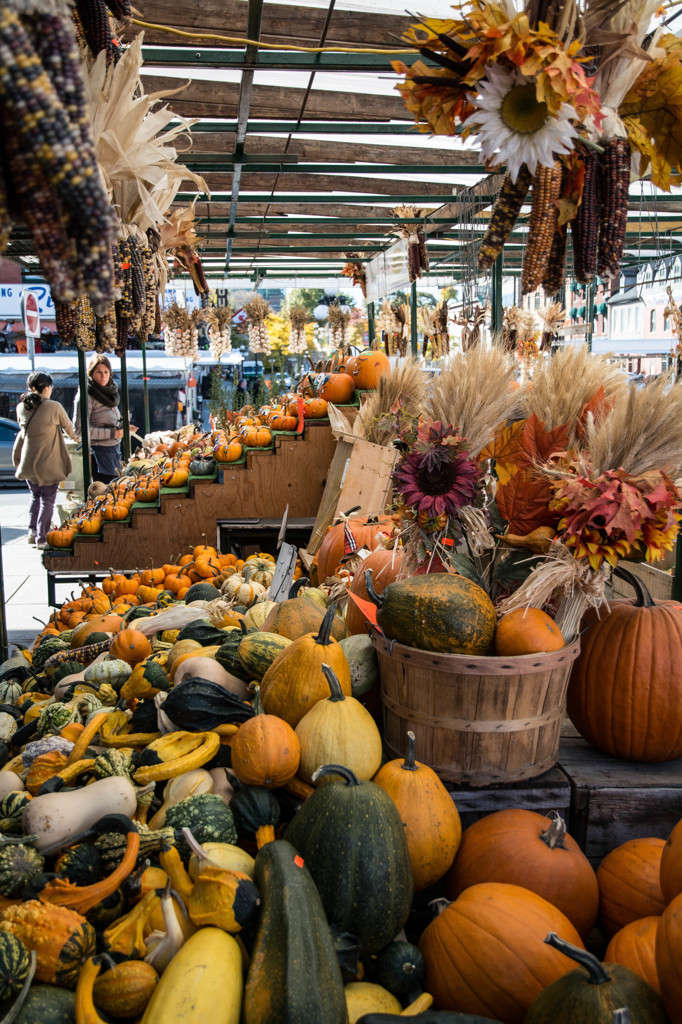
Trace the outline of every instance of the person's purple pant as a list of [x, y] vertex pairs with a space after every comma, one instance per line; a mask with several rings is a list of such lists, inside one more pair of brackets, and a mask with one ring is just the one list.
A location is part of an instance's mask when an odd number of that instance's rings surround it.
[[26, 481], [32, 496], [29, 514], [29, 528], [36, 534], [38, 543], [45, 543], [47, 534], [50, 528], [59, 483], [49, 485], [39, 486], [31, 482]]

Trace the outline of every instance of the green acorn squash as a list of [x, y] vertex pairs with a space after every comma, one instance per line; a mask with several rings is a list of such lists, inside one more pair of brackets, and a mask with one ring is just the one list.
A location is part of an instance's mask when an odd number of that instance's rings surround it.
[[413, 875], [402, 821], [394, 803], [382, 789], [370, 781], [359, 781], [349, 769], [338, 765], [327, 765], [315, 772], [315, 778], [340, 774], [341, 780], [329, 779], [311, 794], [295, 815], [288, 827], [286, 837], [303, 857], [318, 888], [329, 922], [355, 935], [364, 953], [376, 953], [389, 943], [406, 923], [413, 894]]
[[240, 623], [240, 628], [226, 633], [225, 639], [214, 656], [216, 661], [227, 671], [248, 683], [250, 681], [238, 657], [238, 649], [245, 636], [256, 632], [256, 628], [248, 628], [244, 623]]
[[246, 636], [242, 639], [237, 650], [238, 659], [249, 681], [254, 680], [260, 682], [268, 669], [279, 653], [293, 643], [290, 639], [275, 633], [257, 631]]
[[90, 682], [98, 684], [107, 683], [118, 692], [123, 684], [129, 677], [132, 671], [132, 666], [120, 659], [111, 659], [94, 663], [86, 667], [83, 678], [85, 682]]
[[103, 868], [101, 855], [94, 845], [86, 842], [82, 842], [70, 847], [59, 856], [56, 862], [55, 869], [58, 874], [64, 877], [75, 885], [81, 886], [87, 886], [95, 883], [103, 877]]
[[243, 1011], [245, 1024], [347, 1024], [346, 1005], [342, 979], [331, 933], [319, 895], [307, 868], [287, 841], [278, 840], [265, 845], [255, 858], [254, 880], [261, 896], [261, 913], [246, 982]]
[[211, 601], [215, 600], [221, 596], [219, 589], [207, 582], [196, 583], [190, 586], [184, 598], [185, 604], [190, 604], [191, 602], [200, 600], [205, 601]]
[[207, 620], [196, 620], [193, 622], [189, 623], [180, 630], [176, 638], [176, 642], [189, 639], [196, 641], [203, 647], [215, 645], [220, 646], [225, 640], [227, 636], [225, 631], [215, 626]]
[[18, 898], [31, 880], [44, 871], [44, 858], [31, 846], [20, 844], [13, 844], [0, 847], [0, 895], [10, 898]]
[[75, 992], [54, 985], [44, 984], [33, 984], [14, 1024], [76, 1024]]
[[15, 704], [21, 696], [23, 692], [23, 684], [14, 678], [8, 678], [0, 682], [0, 703]]
[[440, 653], [476, 655], [485, 656], [491, 648], [497, 621], [495, 609], [489, 597], [482, 588], [463, 576], [441, 573], [424, 574], [392, 583], [378, 596], [374, 590], [371, 580], [371, 570], [367, 570], [366, 583], [368, 595], [378, 605], [377, 622], [387, 637], [407, 646]]
[[665, 1024], [668, 1020], [660, 995], [641, 977], [625, 966], [613, 963], [602, 963], [590, 952], [579, 948], [550, 932], [544, 941], [580, 964], [580, 969], [570, 971], [552, 983], [537, 996], [526, 1014], [523, 1024], [572, 1024], [581, 1019], [593, 1024], [611, 1024], [615, 1010], [625, 1007], [629, 1009], [633, 1024]]
[[422, 989], [425, 976], [425, 964], [423, 955], [417, 947], [407, 941], [395, 941], [388, 944], [372, 961], [372, 980], [396, 996], [415, 998]]
[[254, 716], [255, 712], [252, 706], [242, 701], [223, 687], [209, 680], [193, 676], [185, 679], [170, 691], [163, 704], [163, 711], [177, 727], [184, 730], [201, 732], [211, 730], [224, 723], [244, 721]]
[[5, 833], [20, 833], [23, 831], [22, 826], [22, 815], [25, 808], [31, 799], [31, 795], [24, 791], [13, 791], [0, 800], [0, 832]]

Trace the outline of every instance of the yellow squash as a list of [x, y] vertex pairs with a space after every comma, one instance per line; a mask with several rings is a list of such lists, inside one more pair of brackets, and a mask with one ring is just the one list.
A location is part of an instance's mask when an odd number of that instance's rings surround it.
[[238, 944], [232, 936], [217, 928], [202, 928], [187, 940], [164, 972], [142, 1018], [142, 1024], [239, 1024], [242, 999], [242, 956]]

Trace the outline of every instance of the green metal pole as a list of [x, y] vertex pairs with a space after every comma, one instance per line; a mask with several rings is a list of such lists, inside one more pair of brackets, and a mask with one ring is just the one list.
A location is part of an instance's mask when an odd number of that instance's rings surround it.
[[587, 349], [590, 354], [592, 351], [592, 338], [593, 326], [594, 304], [594, 277], [587, 286], [586, 297], [586, 324], [587, 330], [586, 339]]
[[126, 463], [130, 457], [130, 439], [129, 406], [128, 383], [126, 354], [124, 350], [121, 355], [121, 400], [123, 425], [123, 458]]
[[148, 383], [146, 353], [146, 341], [141, 341], [142, 357], [143, 379], [144, 426], [144, 430], [146, 436], [150, 433], [150, 419], [149, 404]]
[[9, 649], [6, 619], [4, 588], [4, 575], [1, 548], [2, 541], [0, 531], [0, 661], [4, 662], [9, 656]]
[[413, 356], [418, 356], [418, 351], [419, 347], [418, 340], [417, 315], [417, 285], [415, 280], [411, 285], [410, 302], [411, 351]]
[[79, 400], [81, 431], [81, 446], [83, 465], [83, 476], [84, 496], [86, 499], [91, 480], [90, 449], [89, 430], [87, 377], [84, 351], [78, 348], [79, 395]]
[[502, 331], [503, 315], [503, 259], [501, 253], [494, 262], [492, 268], [491, 295], [491, 331], [494, 337], [499, 337]]
[[376, 339], [375, 307], [374, 301], [367, 303], [368, 327], [368, 333], [369, 345], [372, 346]]

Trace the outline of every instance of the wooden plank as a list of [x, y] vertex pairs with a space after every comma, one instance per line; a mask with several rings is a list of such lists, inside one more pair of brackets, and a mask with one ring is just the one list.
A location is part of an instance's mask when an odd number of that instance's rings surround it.
[[[641, 580], [653, 599], [657, 601], [671, 600], [673, 596], [674, 578], [672, 574], [645, 563], [638, 563], [625, 561], [622, 566]], [[615, 575], [611, 579], [611, 586], [615, 595], [630, 598], [634, 596], [633, 586]]]
[[562, 738], [559, 753], [559, 765], [569, 778], [571, 786], [571, 805], [569, 831], [595, 866], [612, 849], [629, 839], [653, 836], [666, 839], [682, 815], [682, 759], [661, 764], [640, 764], [615, 759], [594, 749], [583, 739]]
[[485, 815], [501, 810], [521, 808], [545, 815], [549, 815], [551, 811], [558, 811], [564, 819], [568, 818], [570, 810], [571, 790], [569, 779], [559, 766], [555, 766], [543, 774], [535, 778], [507, 784], [496, 784], [480, 789], [446, 783], [446, 787], [450, 793], [459, 813], [464, 828]]
[[[193, 30], [235, 36], [244, 36], [247, 29], [247, 0], [203, 0], [196, 4], [180, 4], [175, 0], [137, 0], [135, 5], [144, 21], [189, 31]], [[349, 44], [359, 46], [391, 48], [404, 46], [399, 37], [415, 20], [404, 16], [334, 10], [325, 41], [328, 46]], [[318, 46], [324, 26], [327, 12], [325, 8], [307, 8], [301, 5], [292, 6], [264, 4], [260, 39], [266, 42]], [[197, 41], [154, 29], [144, 29], [145, 43], [152, 45], [196, 45]], [[134, 25], [125, 31], [125, 39], [134, 37], [141, 30]], [[202, 40], [202, 45], [211, 44], [211, 40]]]
[[304, 438], [278, 436], [275, 449], [270, 451], [249, 451], [245, 464], [232, 467], [225, 465], [217, 482], [192, 483], [189, 495], [166, 493], [161, 495], [160, 506], [156, 514], [134, 510], [129, 524], [106, 523], [101, 538], [76, 538], [72, 555], [46, 554], [44, 560], [45, 569], [60, 571], [84, 571], [111, 566], [121, 569], [145, 568], [160, 565], [199, 543], [215, 544], [217, 535], [217, 520], [226, 518], [247, 520], [282, 516], [288, 503], [290, 518], [314, 518], [324, 491], [327, 473], [336, 445], [328, 423], [306, 423]]
[[[401, 98], [397, 97], [315, 90], [311, 90], [305, 106], [306, 121], [337, 119], [347, 121], [397, 120], [409, 122], [413, 120]], [[239, 84], [209, 80], [194, 80], [182, 91], [168, 100], [169, 108], [182, 116], [228, 118], [237, 116], [239, 92]], [[306, 89], [281, 86], [253, 85], [250, 119], [285, 119], [298, 117], [306, 94]], [[143, 84], [148, 93], [163, 90], [174, 91], [182, 83], [182, 79], [143, 73]]]
[[[289, 216], [293, 217], [303, 215], [328, 217], [332, 225], [334, 216], [343, 217], [383, 217], [391, 215], [390, 199], [385, 206], [362, 205], [343, 203], [337, 204], [293, 203], [283, 203], [275, 196], [267, 203], [254, 203], [247, 197], [239, 199], [238, 216]], [[209, 202], [198, 201], [196, 205], [196, 217], [203, 218], [210, 216], [225, 217], [229, 215], [230, 204], [224, 200], [217, 200]], [[178, 202], [173, 204], [173, 208], [187, 208], [187, 202]], [[435, 203], [431, 209], [433, 213], [441, 204]]]
[[[311, 162], [329, 161], [334, 162], [380, 162], [402, 164], [414, 163], [417, 170], [421, 167], [431, 165], [436, 166], [455, 163], [476, 165], [480, 163], [480, 153], [462, 148], [438, 148], [436, 143], [427, 136], [421, 136], [424, 145], [417, 147], [388, 145], [368, 143], [341, 143], [334, 141], [299, 139], [295, 137], [289, 140], [271, 135], [265, 136], [248, 133], [245, 150], [250, 155], [286, 153]], [[228, 155], [233, 153], [235, 135], [231, 133], [199, 132], [193, 134], [189, 154], [207, 154]]]
[[[280, 175], [276, 173], [248, 172], [248, 165], [244, 165], [241, 177], [241, 190], [259, 192], [276, 189], [285, 194], [297, 192], [306, 193], [358, 192], [364, 194], [368, 192], [389, 195], [429, 195], [442, 196], [449, 193], [453, 186], [436, 183], [399, 179], [388, 179], [368, 178], [343, 174], [293, 174]], [[211, 191], [230, 191], [233, 176], [231, 171], [202, 173], [203, 177]], [[277, 202], [276, 191], [272, 201]], [[243, 197], [248, 201], [248, 195]]]

